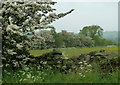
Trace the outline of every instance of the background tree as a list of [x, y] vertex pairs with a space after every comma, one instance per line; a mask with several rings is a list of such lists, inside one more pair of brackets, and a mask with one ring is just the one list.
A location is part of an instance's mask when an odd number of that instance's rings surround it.
[[65, 44], [66, 47], [73, 47], [74, 35], [74, 33], [70, 32], [65, 31], [67, 30], [62, 30], [60, 34], [63, 36], [63, 40]]
[[30, 42], [31, 42], [33, 38], [29, 38], [30, 35], [35, 38], [35, 30], [40, 29], [51, 28], [55, 28], [49, 24], [51, 24], [51, 23], [57, 19], [61, 18], [70, 13], [74, 10], [73, 9], [68, 12], [64, 13], [57, 14], [53, 12], [57, 9], [52, 8], [52, 4], [53, 5], [56, 3], [51, 1], [45, 2], [34, 2], [26, 1], [22, 2], [17, 0], [16, 2], [15, 0], [13, 1], [0, 2], [2, 5], [1, 11], [2, 13], [2, 24], [3, 42], [2, 40], [3, 46], [3, 61], [4, 67], [9, 67], [12, 69], [17, 67], [21, 67], [24, 66], [27, 56], [29, 56]]
[[86, 47], [84, 46], [88, 47], [93, 46], [93, 42], [92, 38], [88, 37], [90, 36], [85, 36], [78, 34], [76, 34], [72, 32], [67, 32], [66, 30], [62, 30], [62, 32], [61, 33], [64, 38], [63, 39], [64, 42], [66, 47]]
[[[43, 39], [45, 40], [38, 42], [39, 43], [43, 42], [43, 41], [45, 42], [40, 45], [39, 44], [39, 48], [43, 49], [48, 48], [53, 48], [55, 40], [53, 36], [51, 31], [47, 30], [42, 30], [36, 33], [37, 35], [38, 36], [42, 38]], [[40, 38], [40, 40], [41, 40], [41, 39]]]
[[79, 34], [82, 35], [91, 37], [94, 41], [94, 45], [98, 45], [97, 42], [98, 44], [98, 39], [100, 39], [101, 38], [103, 34], [103, 30], [100, 26], [94, 25], [90, 26], [86, 26], [82, 28], [84, 29], [80, 30]]
[[88, 36], [80, 35], [81, 47], [93, 47], [95, 42], [94, 42], [92, 38]]
[[102, 37], [103, 33], [103, 30], [100, 26], [94, 25], [90, 26], [88, 26], [84, 27], [81, 31], [80, 29], [80, 34], [87, 36], [88, 36], [94, 39], [95, 35], [96, 36]]
[[52, 48], [58, 48], [65, 47], [65, 44], [63, 40], [64, 38], [65, 37], [60, 34], [62, 33], [57, 33], [55, 29], [51, 29], [52, 34], [55, 40], [54, 47]]
[[65, 38], [59, 33], [57, 33], [55, 37], [55, 48], [60, 48], [65, 47], [65, 44], [63, 40]]
[[[102, 37], [103, 35], [103, 30], [100, 26], [94, 25], [90, 26], [88, 26], [84, 27], [82, 30], [81, 29], [79, 34], [84, 36], [88, 36], [92, 38], [94, 41], [94, 45], [97, 46], [104, 46], [111, 45], [115, 45], [115, 43], [109, 40], [107, 40]], [[83, 38], [83, 40], [84, 40], [84, 39]], [[90, 43], [89, 42], [89, 44], [90, 44]]]

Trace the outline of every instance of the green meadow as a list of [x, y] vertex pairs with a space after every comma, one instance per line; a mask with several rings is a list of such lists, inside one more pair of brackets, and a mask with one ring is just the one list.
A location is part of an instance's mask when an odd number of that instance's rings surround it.
[[[118, 47], [95, 47], [91, 48], [64, 48], [58, 49], [63, 53], [63, 57], [67, 57], [70, 58], [75, 56], [79, 56], [81, 54], [87, 53], [93, 51], [97, 51], [102, 50], [100, 49], [106, 50], [106, 51], [111, 53], [111, 55], [115, 55], [113, 54], [117, 55], [118, 53]], [[36, 57], [46, 53], [49, 52], [50, 52], [54, 49], [47, 49], [45, 50], [32, 50], [31, 49], [30, 54]]]

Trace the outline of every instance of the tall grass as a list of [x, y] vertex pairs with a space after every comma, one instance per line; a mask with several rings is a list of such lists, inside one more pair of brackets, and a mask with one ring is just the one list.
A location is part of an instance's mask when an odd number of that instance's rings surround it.
[[69, 73], [67, 74], [56, 71], [53, 72], [52, 70], [48, 70], [46, 71], [42, 71], [44, 72], [38, 71], [32, 71], [24, 72], [24, 71], [20, 73], [20, 71], [17, 71], [13, 73], [8, 74], [4, 74], [3, 79], [3, 83], [118, 83], [118, 72], [111, 73], [111, 74], [102, 75], [98, 72], [100, 71], [95, 70], [87, 73], [86, 72], [84, 76], [80, 76], [80, 74], [76, 73]]

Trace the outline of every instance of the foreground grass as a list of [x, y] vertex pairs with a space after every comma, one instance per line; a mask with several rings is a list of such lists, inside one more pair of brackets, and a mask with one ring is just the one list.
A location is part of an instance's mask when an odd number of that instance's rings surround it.
[[[67, 48], [59, 49], [62, 51], [63, 55], [63, 57], [69, 57], [67, 58], [78, 56], [81, 54], [86, 53], [93, 51], [98, 51], [102, 49], [106, 50], [107, 52], [111, 52], [113, 56], [115, 53], [115, 55], [118, 54], [118, 47], [94, 47], [92, 48]], [[45, 50], [32, 50], [31, 49], [30, 54], [35, 56], [39, 56], [45, 53], [52, 51], [52, 49], [47, 49]]]
[[116, 72], [109, 74], [105, 75], [101, 75], [98, 71], [92, 71], [87, 73], [83, 76], [82, 76], [77, 73], [69, 73], [67, 74], [61, 73], [57, 71], [49, 70], [49, 71], [47, 70], [42, 72], [40, 71], [17, 71], [12, 73], [8, 73], [3, 75], [3, 83], [118, 83], [118, 72]]

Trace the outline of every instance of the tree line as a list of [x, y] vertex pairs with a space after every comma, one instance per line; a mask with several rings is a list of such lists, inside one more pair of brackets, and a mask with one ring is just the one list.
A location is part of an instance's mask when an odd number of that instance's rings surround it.
[[74, 47], [78, 48], [83, 47], [87, 47], [102, 46], [112, 45], [116, 45], [117, 44], [112, 41], [105, 39], [101, 36], [103, 36], [103, 30], [100, 26], [94, 25], [91, 26], [87, 26], [83, 27], [83, 29], [78, 32], [80, 33], [68, 32], [67, 30], [63, 30], [60, 32], [56, 32], [56, 29], [46, 30], [40, 30], [36, 32], [36, 37], [37, 35], [38, 39], [35, 39], [31, 44], [31, 46], [35, 46], [31, 48], [38, 49], [42, 49], [57, 48], [65, 48]]

